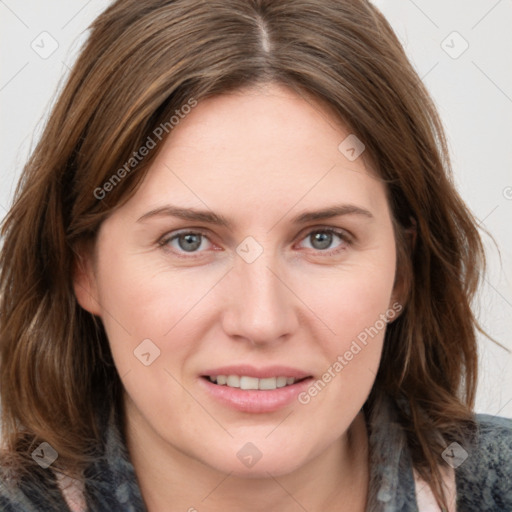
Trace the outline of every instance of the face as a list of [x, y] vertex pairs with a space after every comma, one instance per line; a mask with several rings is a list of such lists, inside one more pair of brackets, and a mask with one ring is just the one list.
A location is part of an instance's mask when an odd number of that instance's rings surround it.
[[338, 146], [351, 134], [324, 107], [278, 85], [242, 90], [202, 101], [174, 128], [136, 194], [102, 223], [88, 268], [76, 277], [75, 290], [82, 307], [101, 317], [125, 391], [127, 420], [139, 439], [149, 439], [162, 450], [190, 458], [212, 468], [241, 475], [286, 474], [316, 458], [342, 439], [371, 391], [380, 360], [386, 322], [400, 311], [393, 293], [396, 260], [394, 232], [385, 189], [364, 152], [354, 160], [359, 148], [351, 138]]

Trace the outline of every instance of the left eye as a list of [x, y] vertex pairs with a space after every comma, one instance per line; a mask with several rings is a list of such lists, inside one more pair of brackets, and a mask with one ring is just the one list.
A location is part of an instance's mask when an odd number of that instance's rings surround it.
[[[322, 252], [331, 253], [343, 250], [348, 243], [347, 236], [343, 232], [339, 232], [336, 230], [324, 228], [325, 229], [317, 229], [310, 232], [303, 240], [307, 241], [309, 240], [312, 246], [311, 248]], [[337, 237], [341, 242], [338, 247], [332, 248], [332, 243]]]

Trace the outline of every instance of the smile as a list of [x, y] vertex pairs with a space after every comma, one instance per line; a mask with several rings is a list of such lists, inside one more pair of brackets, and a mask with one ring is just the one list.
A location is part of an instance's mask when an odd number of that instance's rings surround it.
[[211, 368], [201, 373], [199, 381], [201, 387], [209, 398], [225, 407], [245, 413], [271, 413], [296, 403], [297, 395], [308, 387], [314, 379], [311, 374], [297, 368], [279, 365], [262, 368], [256, 368], [250, 365], [243, 364]]
[[249, 376], [227, 375], [220, 375], [216, 376], [209, 376], [210, 383], [211, 382], [221, 386], [225, 386], [233, 388], [238, 388], [242, 390], [273, 390], [292, 385], [296, 382], [302, 379], [297, 379], [292, 377], [278, 376], [279, 377], [258, 378]]

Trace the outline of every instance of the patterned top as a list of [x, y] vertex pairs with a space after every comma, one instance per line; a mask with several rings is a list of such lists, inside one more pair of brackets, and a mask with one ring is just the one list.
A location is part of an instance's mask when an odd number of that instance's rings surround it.
[[[57, 475], [49, 468], [45, 469], [34, 463], [33, 472], [13, 489], [5, 477], [0, 482], [0, 511], [8, 512], [147, 512], [116, 415], [113, 411], [106, 421], [101, 456], [86, 470], [84, 481], [78, 482]], [[463, 446], [452, 442], [442, 454], [447, 463], [442, 466], [450, 502], [449, 511], [474, 512], [512, 512], [512, 420], [483, 414], [477, 414], [478, 435], [474, 443]], [[374, 408], [366, 423], [369, 429], [370, 469], [370, 489], [366, 512], [439, 512], [429, 488], [419, 477], [413, 468], [403, 429], [396, 420], [396, 406], [389, 398], [383, 398]]]

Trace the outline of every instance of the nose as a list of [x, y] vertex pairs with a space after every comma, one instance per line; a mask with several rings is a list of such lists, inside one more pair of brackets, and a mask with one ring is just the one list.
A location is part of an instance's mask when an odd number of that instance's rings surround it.
[[287, 282], [285, 273], [274, 257], [264, 252], [254, 262], [248, 263], [238, 256], [235, 260], [234, 266], [226, 278], [227, 293], [229, 297], [226, 308], [223, 314], [223, 329], [230, 337], [247, 340], [255, 345], [265, 345], [279, 343], [290, 337], [298, 325], [298, 310], [300, 302]]

